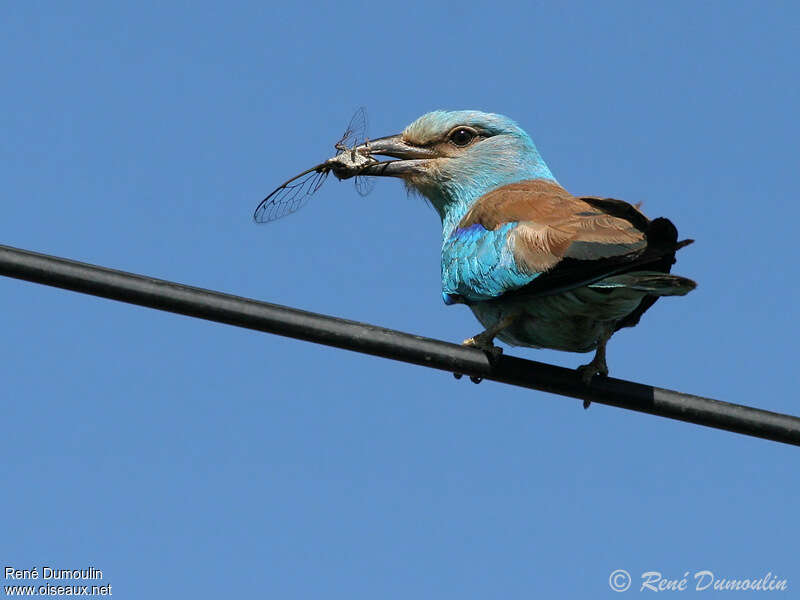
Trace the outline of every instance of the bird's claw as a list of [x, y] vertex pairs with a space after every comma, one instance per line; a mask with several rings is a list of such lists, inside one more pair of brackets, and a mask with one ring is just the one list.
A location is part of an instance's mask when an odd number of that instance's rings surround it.
[[[478, 376], [470, 376], [470, 380], [475, 384], [478, 384], [482, 382], [483, 378]], [[463, 375], [462, 373], [453, 373], [454, 378], [456, 379], [460, 379], [464, 376]]]
[[589, 363], [578, 367], [577, 371], [584, 384], [588, 386], [595, 375], [608, 376], [609, 371], [605, 361], [599, 361], [595, 359]]
[[[482, 350], [487, 356], [491, 365], [495, 365], [501, 356], [503, 352], [502, 348], [492, 343], [493, 338], [483, 334], [479, 334], [475, 336], [467, 339], [462, 342], [462, 346], [473, 347]], [[470, 376], [470, 380], [475, 384], [479, 384], [484, 378], [476, 376]], [[458, 373], [452, 373], [456, 379], [461, 379], [464, 374]]]
[[[589, 386], [595, 375], [608, 376], [609, 371], [605, 360], [595, 357], [590, 363], [578, 367], [577, 370], [579, 376], [585, 385]], [[588, 409], [591, 403], [591, 400], [583, 400], [583, 408]]]
[[463, 341], [462, 345], [470, 347], [474, 347], [484, 351], [489, 359], [491, 364], [494, 365], [499, 359], [503, 352], [502, 348], [493, 344], [493, 337], [484, 336], [484, 334], [479, 334]]

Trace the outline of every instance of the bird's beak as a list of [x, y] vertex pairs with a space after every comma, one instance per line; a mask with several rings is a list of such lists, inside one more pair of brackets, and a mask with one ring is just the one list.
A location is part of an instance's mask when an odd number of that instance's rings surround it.
[[394, 135], [372, 140], [355, 148], [355, 151], [363, 155], [372, 157], [379, 156], [388, 156], [399, 160], [383, 161], [366, 167], [358, 174], [365, 175], [403, 177], [424, 172], [431, 159], [437, 158], [437, 154], [432, 150], [428, 148], [416, 146], [409, 144], [402, 139], [402, 135]]

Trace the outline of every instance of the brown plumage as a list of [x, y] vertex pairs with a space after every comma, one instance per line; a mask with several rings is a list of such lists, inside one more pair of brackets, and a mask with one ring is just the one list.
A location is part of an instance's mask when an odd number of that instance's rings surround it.
[[540, 180], [531, 180], [506, 185], [481, 197], [458, 224], [461, 229], [478, 223], [488, 230], [493, 230], [506, 223], [518, 221], [519, 225], [511, 235], [517, 264], [532, 273], [551, 270], [564, 258], [587, 260], [630, 254], [646, 247], [644, 230], [637, 227], [632, 221], [609, 213], [583, 199], [574, 197], [556, 183]]

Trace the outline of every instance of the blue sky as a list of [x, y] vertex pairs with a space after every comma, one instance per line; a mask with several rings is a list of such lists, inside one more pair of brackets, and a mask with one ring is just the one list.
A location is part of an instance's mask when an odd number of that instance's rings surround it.
[[[533, 3], [441, 5], [407, 3], [29, 3], [9, 5], [0, 24], [0, 172], [4, 193], [1, 243], [454, 341], [481, 330], [467, 308], [441, 304], [439, 274], [440, 225], [434, 211], [393, 181], [380, 181], [366, 199], [332, 178], [302, 212], [268, 226], [253, 225], [250, 214], [261, 198], [283, 180], [327, 157], [356, 106], [368, 106], [373, 137], [395, 133], [422, 113], [439, 108], [476, 108], [510, 115], [530, 133], [558, 180], [572, 192], [641, 201], [647, 215], [670, 217], [696, 244], [682, 251], [674, 271], [700, 282], [692, 295], [660, 301], [637, 328], [616, 334], [609, 347], [611, 375], [781, 412], [798, 414], [797, 201], [800, 23], [794, 3]], [[585, 412], [578, 401], [486, 382], [478, 386], [435, 371], [0, 278], [3, 489], [0, 552], [5, 567], [100, 568], [119, 597], [424, 598], [620, 597], [607, 584], [612, 570], [658, 571], [673, 579], [708, 568], [720, 577], [760, 577], [771, 571], [800, 588], [796, 551], [798, 474], [797, 448], [598, 405]], [[515, 349], [511, 354], [573, 367], [590, 356]]]

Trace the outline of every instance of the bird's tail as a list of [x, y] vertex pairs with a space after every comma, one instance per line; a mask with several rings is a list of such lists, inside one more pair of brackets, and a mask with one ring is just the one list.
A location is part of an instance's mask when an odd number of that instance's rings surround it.
[[697, 284], [688, 278], [655, 271], [637, 271], [610, 276], [588, 285], [592, 288], [602, 288], [606, 289], [625, 288], [639, 291], [658, 296], [682, 296], [693, 290]]

